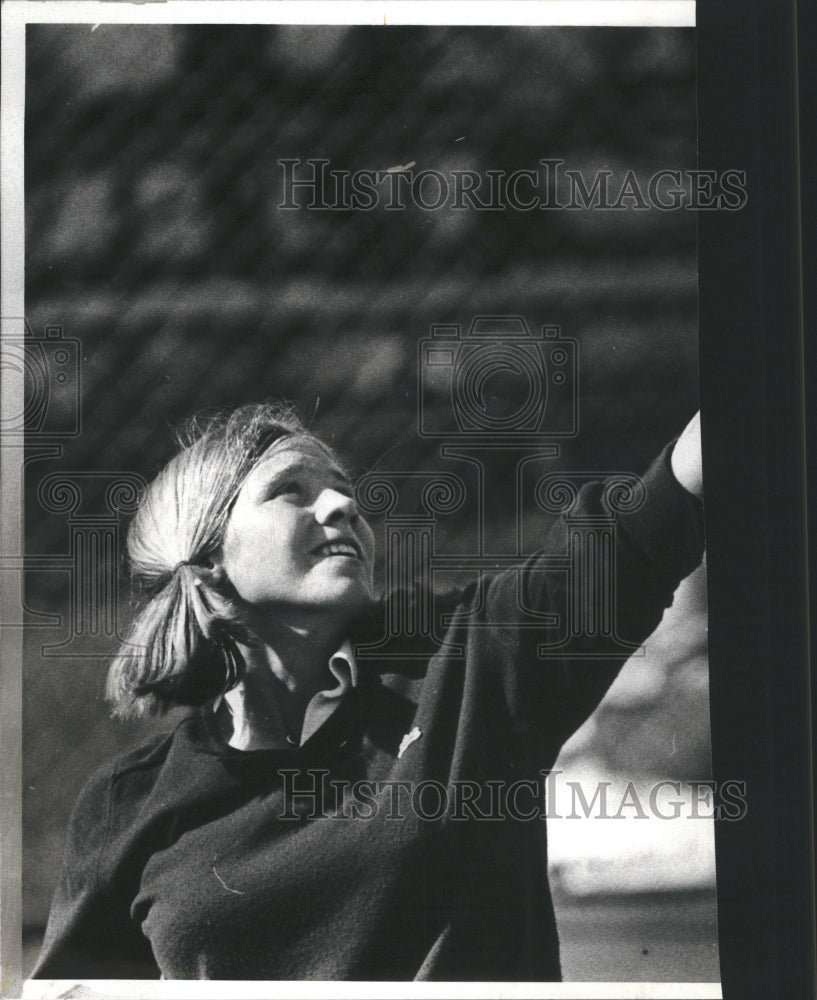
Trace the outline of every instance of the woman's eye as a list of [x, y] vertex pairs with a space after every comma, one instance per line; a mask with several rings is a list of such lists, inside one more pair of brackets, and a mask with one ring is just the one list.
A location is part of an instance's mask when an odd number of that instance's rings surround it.
[[275, 485], [270, 492], [270, 498], [273, 498], [281, 496], [289, 496], [298, 495], [300, 492], [300, 484], [296, 481], [287, 481], [282, 483]]

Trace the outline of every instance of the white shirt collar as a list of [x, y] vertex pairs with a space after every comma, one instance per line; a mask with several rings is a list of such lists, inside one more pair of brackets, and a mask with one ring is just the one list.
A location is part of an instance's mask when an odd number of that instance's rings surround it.
[[336, 687], [320, 691], [313, 696], [306, 708], [299, 744], [302, 745], [333, 713], [338, 707], [343, 696], [358, 684], [358, 671], [351, 643], [347, 639], [329, 659], [329, 670], [338, 682]]
[[[358, 670], [351, 643], [347, 638], [329, 660], [329, 667], [332, 674], [346, 690], [348, 686], [356, 687], [358, 683]], [[324, 691], [323, 694], [329, 694], [329, 691]]]

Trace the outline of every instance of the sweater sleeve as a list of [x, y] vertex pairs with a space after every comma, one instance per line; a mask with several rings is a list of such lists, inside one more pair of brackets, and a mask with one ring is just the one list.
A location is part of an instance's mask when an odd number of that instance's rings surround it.
[[526, 746], [536, 746], [536, 762], [553, 759], [559, 748], [596, 708], [624, 662], [656, 630], [665, 609], [671, 605], [676, 586], [700, 564], [704, 549], [703, 504], [677, 482], [669, 464], [673, 443], [664, 448], [642, 479], [643, 491], [636, 491], [636, 501], [613, 514], [604, 482], [585, 483], [571, 509], [552, 525], [542, 549], [527, 561], [523, 571], [502, 574], [491, 583], [487, 597], [488, 620], [505, 622], [524, 619], [525, 609], [550, 617], [538, 627], [498, 627], [493, 635], [503, 666], [502, 682], [514, 722]]
[[31, 978], [44, 979], [159, 978], [159, 973], [149, 943], [130, 914], [134, 873], [126, 865], [108, 865], [104, 856], [110, 836], [111, 804], [115, 772], [109, 767], [97, 773], [80, 795], [71, 818], [60, 877], [53, 901], [40, 956]]

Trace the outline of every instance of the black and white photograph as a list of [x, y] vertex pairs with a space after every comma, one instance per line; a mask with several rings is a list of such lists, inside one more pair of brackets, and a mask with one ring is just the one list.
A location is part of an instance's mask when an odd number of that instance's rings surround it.
[[217, 980], [229, 997], [255, 982], [277, 997], [300, 983], [349, 984], [411, 997], [410, 983], [457, 984], [460, 997], [496, 983], [509, 995], [633, 997], [721, 997], [715, 826], [741, 823], [749, 807], [742, 774], [713, 772], [709, 691], [705, 480], [701, 451], [698, 223], [703, 212], [739, 215], [749, 198], [745, 163], [713, 170], [698, 161], [695, 4], [665, 4], [666, 18], [626, 14], [604, 25], [579, 16], [551, 24], [389, 21], [389, 13], [296, 17], [267, 4], [224, 5], [219, 18], [111, 11], [64, 3], [24, 25], [19, 296], [4, 296], [4, 378], [18, 377], [17, 409], [5, 398], [3, 464], [22, 505], [21, 547], [3, 547], [3, 623], [18, 640], [21, 739], [18, 903], [15, 978], [29, 997], [70, 996], [196, 996], [178, 981]]

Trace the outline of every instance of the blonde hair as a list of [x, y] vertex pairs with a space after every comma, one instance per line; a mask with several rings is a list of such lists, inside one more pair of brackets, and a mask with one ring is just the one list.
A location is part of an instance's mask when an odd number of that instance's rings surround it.
[[305, 436], [315, 440], [291, 408], [272, 404], [246, 405], [227, 415], [192, 421], [178, 437], [182, 448], [148, 487], [128, 532], [127, 547], [132, 576], [147, 592], [149, 599], [134, 621], [108, 673], [107, 694], [119, 716], [141, 716], [164, 711], [174, 705], [205, 705], [234, 686], [243, 674], [244, 662], [237, 644], [253, 642], [228, 583], [212, 570], [211, 556], [219, 550], [233, 503], [246, 477], [274, 441], [286, 436]]

